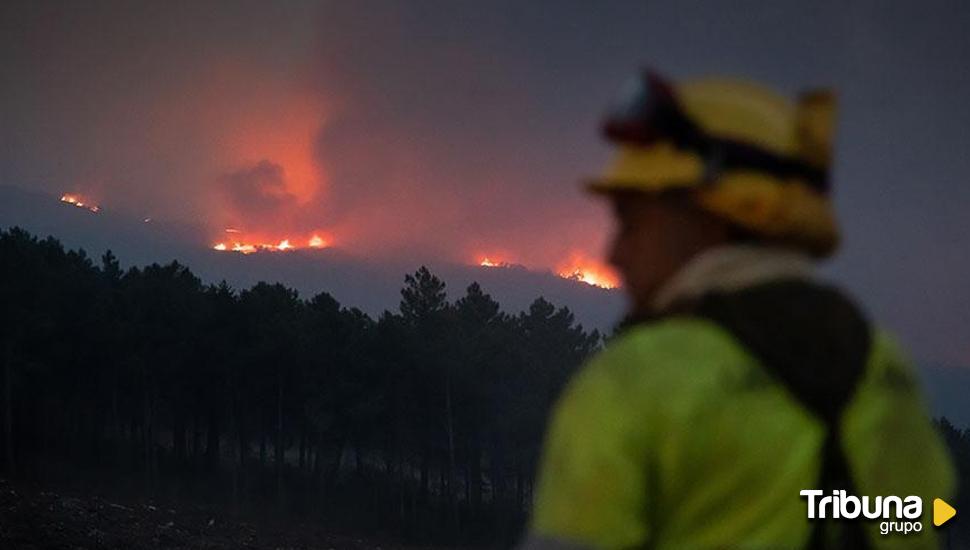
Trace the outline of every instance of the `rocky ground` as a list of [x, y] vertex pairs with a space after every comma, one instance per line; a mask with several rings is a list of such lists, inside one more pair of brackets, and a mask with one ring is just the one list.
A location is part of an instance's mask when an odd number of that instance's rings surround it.
[[312, 549], [395, 550], [419, 550], [418, 547], [409, 547], [350, 536], [337, 535], [323, 528], [301, 523], [248, 522], [201, 508], [176, 509], [146, 501], [134, 502], [121, 502], [93, 495], [65, 494], [33, 487], [14, 486], [0, 479], [0, 549], [135, 549], [140, 548], [163, 549], [211, 549], [308, 550]]

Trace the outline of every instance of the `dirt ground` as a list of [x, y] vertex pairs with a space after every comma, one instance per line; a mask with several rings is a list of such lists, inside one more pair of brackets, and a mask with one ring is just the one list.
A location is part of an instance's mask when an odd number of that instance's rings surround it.
[[147, 502], [119, 502], [92, 495], [65, 494], [33, 487], [15, 486], [0, 479], [0, 549], [35, 549], [186, 549], [332, 550], [431, 550], [426, 547], [405, 546], [351, 536], [341, 536], [315, 526], [301, 523], [251, 523], [200, 508], [175, 509]]

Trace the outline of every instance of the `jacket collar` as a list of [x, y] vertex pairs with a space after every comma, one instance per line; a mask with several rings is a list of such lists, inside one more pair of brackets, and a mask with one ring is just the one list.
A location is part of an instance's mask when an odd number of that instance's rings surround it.
[[653, 300], [652, 307], [655, 313], [663, 312], [678, 302], [689, 302], [711, 291], [735, 291], [759, 284], [781, 279], [809, 279], [813, 277], [814, 261], [810, 256], [793, 249], [752, 245], [723, 245], [703, 251], [694, 257], [660, 287]]

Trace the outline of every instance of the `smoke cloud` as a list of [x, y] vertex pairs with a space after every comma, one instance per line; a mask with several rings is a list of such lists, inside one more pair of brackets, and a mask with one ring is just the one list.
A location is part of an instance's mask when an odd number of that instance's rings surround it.
[[236, 227], [278, 227], [282, 224], [288, 225], [298, 204], [297, 197], [288, 191], [283, 166], [264, 159], [251, 168], [243, 169], [227, 175], [220, 180], [231, 222]]

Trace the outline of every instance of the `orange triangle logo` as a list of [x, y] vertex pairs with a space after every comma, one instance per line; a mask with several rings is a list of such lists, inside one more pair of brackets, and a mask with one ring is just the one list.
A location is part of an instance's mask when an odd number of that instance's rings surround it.
[[936, 497], [933, 502], [933, 525], [939, 527], [951, 519], [956, 515], [956, 510], [950, 505], [941, 499]]

